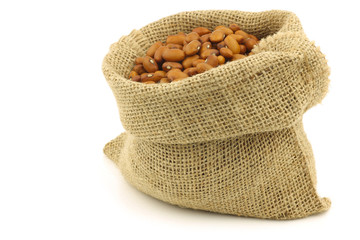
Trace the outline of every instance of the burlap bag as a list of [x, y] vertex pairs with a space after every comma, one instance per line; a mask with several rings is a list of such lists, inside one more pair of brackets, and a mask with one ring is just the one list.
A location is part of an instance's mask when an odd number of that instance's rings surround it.
[[[112, 45], [103, 62], [103, 72], [116, 98], [121, 121], [126, 131], [106, 145], [104, 149], [105, 154], [118, 165], [127, 181], [141, 191], [163, 201], [183, 207], [242, 216], [277, 219], [294, 219], [325, 211], [330, 207], [330, 199], [319, 197], [316, 191], [316, 174], [312, 149], [303, 130], [302, 116], [307, 110], [321, 101], [327, 92], [329, 71], [325, 57], [307, 38], [296, 15], [286, 11], [245, 12], [220, 10], [184, 12], [161, 19], [131, 33]], [[178, 82], [169, 84], [143, 84], [130, 81], [128, 75], [137, 56], [143, 56], [147, 48], [157, 40], [165, 41], [167, 36], [182, 31], [186, 33], [199, 25], [212, 29], [218, 25], [226, 25], [236, 22], [244, 30], [262, 39], [254, 51], [256, 55], [232, 62]]]

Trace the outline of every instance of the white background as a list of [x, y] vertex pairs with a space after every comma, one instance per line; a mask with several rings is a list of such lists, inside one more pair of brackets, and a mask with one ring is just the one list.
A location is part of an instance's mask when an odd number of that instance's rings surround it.
[[[0, 239], [218, 239], [314, 239], [319, 238], [360, 239], [359, 228], [360, 139], [359, 118], [360, 94], [359, 35], [360, 9], [355, 5], [356, 1], [226, 1], [124, 1], [104, 1], [1, 1], [0, 10]], [[104, 144], [124, 131], [120, 123], [115, 100], [101, 72], [101, 63], [110, 45], [124, 35], [162, 17], [182, 11], [201, 9], [232, 9], [250, 11], [281, 9], [293, 11], [298, 15], [309, 38], [317, 44], [326, 55], [332, 71], [329, 93], [322, 103], [307, 112], [304, 117], [304, 126], [314, 151], [318, 176], [318, 193], [332, 199], [332, 207], [328, 212], [303, 219], [290, 221], [263, 220], [223, 215], [184, 209], [169, 205], [147, 196], [128, 185], [112, 162], [104, 157], [102, 150]]]

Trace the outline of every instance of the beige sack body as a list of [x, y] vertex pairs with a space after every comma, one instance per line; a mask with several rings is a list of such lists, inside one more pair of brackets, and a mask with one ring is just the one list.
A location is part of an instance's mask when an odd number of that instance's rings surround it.
[[[330, 207], [330, 199], [319, 197], [316, 191], [316, 174], [313, 153], [302, 126], [302, 114], [321, 101], [327, 93], [329, 70], [325, 57], [315, 45], [307, 39], [295, 14], [285, 11], [246, 12], [229, 10], [184, 12], [161, 19], [131, 33], [112, 45], [103, 62], [103, 72], [116, 98], [121, 121], [126, 131], [106, 145], [104, 149], [105, 154], [118, 165], [127, 181], [141, 191], [163, 201], [183, 207], [234, 215], [275, 219], [294, 219], [325, 211]], [[165, 41], [167, 36], [176, 34], [180, 31], [187, 33], [200, 26], [212, 29], [219, 25], [228, 25], [235, 22], [245, 31], [262, 39], [253, 51], [257, 54], [221, 66], [175, 83], [165, 84], [143, 84], [130, 81], [128, 77], [137, 56], [144, 56], [147, 49], [156, 41]]]

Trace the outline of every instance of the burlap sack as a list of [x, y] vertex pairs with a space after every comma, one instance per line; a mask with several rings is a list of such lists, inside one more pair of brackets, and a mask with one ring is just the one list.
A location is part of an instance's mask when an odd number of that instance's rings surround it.
[[[103, 62], [103, 72], [116, 98], [121, 121], [126, 131], [106, 145], [104, 149], [105, 154], [118, 165], [127, 181], [141, 191], [163, 201], [183, 207], [242, 216], [277, 219], [294, 219], [325, 211], [330, 207], [330, 199], [319, 197], [316, 191], [316, 175], [312, 150], [302, 127], [302, 114], [321, 101], [327, 92], [329, 71], [325, 57], [307, 38], [298, 19], [293, 13], [285, 11], [246, 12], [221, 10], [184, 12], [161, 19], [131, 33], [112, 45]], [[236, 22], [244, 30], [262, 39], [254, 51], [256, 55], [232, 62], [178, 82], [169, 84], [140, 84], [127, 79], [137, 56], [143, 56], [147, 48], [157, 40], [165, 41], [167, 36], [182, 31], [186, 33], [199, 25], [212, 29], [218, 25], [226, 25]]]

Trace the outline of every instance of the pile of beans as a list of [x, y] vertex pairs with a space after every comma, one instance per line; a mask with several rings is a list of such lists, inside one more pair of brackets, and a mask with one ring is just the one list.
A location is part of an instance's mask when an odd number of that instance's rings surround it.
[[209, 29], [202, 27], [196, 27], [192, 32], [187, 34], [180, 32], [175, 35], [171, 35], [167, 37], [166, 43], [159, 41], [153, 44], [147, 51], [145, 57], [138, 57], [135, 61], [135, 65], [130, 73], [129, 78], [133, 81], [147, 84], [164, 83], [169, 83], [179, 81], [183, 79], [206, 71], [230, 61], [241, 59], [253, 54], [252, 49], [259, 41], [257, 37], [242, 31], [237, 24], [230, 24], [229, 27], [223, 26], [217, 26], [212, 33]]

